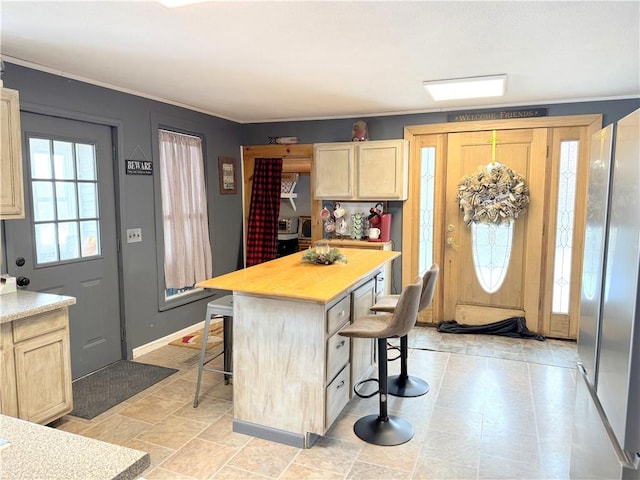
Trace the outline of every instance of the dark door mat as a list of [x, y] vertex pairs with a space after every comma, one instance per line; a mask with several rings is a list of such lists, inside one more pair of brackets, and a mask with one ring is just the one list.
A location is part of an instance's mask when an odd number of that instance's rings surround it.
[[178, 371], [175, 369], [124, 360], [123, 359], [73, 382], [72, 386], [74, 410], [69, 414], [80, 418], [91, 419]]

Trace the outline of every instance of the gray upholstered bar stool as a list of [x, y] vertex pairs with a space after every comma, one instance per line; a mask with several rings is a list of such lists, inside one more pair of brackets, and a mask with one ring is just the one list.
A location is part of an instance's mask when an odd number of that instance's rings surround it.
[[[199, 394], [203, 371], [208, 371], [222, 373], [224, 374], [225, 385], [229, 383], [229, 379], [232, 375], [232, 354], [233, 310], [233, 295], [227, 295], [211, 301], [207, 305], [205, 322], [199, 361], [196, 390], [193, 405], [195, 409], [199, 403]], [[219, 315], [223, 316], [223, 350], [209, 359], [205, 361], [207, 344], [211, 318]], [[215, 369], [206, 367], [207, 364], [221, 355], [224, 355], [223, 360], [223, 370]]]
[[393, 337], [400, 337], [407, 334], [415, 324], [417, 316], [420, 296], [422, 288], [422, 278], [418, 281], [405, 287], [400, 296], [396, 308], [392, 314], [365, 315], [358, 318], [351, 324], [341, 330], [340, 335], [353, 338], [374, 338], [378, 340], [378, 357], [379, 413], [365, 416], [356, 421], [354, 425], [354, 432], [361, 439], [374, 445], [389, 446], [403, 444], [411, 439], [414, 433], [412, 425], [402, 418], [388, 414], [387, 399], [388, 395], [387, 362], [387, 339]]
[[[409, 376], [407, 367], [408, 361], [408, 335], [405, 335], [400, 338], [400, 350], [401, 374], [389, 377], [388, 394], [401, 397], [416, 397], [426, 394], [430, 388], [427, 382], [419, 377]], [[422, 311], [432, 303], [436, 282], [439, 272], [439, 265], [433, 264], [423, 277], [423, 285], [418, 312]], [[392, 313], [395, 309], [400, 295], [389, 295], [382, 296], [370, 310], [374, 312]]]

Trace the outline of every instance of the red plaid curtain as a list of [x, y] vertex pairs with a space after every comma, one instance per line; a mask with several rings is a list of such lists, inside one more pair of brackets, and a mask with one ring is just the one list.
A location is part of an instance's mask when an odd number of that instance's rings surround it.
[[276, 258], [277, 248], [277, 235], [281, 188], [282, 158], [256, 158], [248, 223], [247, 244], [247, 254], [246, 267], [252, 266]]

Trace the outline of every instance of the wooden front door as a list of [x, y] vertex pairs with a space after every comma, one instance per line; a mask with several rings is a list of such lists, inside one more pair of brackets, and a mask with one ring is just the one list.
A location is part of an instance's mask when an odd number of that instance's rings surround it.
[[547, 128], [537, 129], [503, 130], [497, 132], [496, 161], [508, 167], [526, 179], [530, 194], [529, 208], [515, 220], [510, 258], [506, 275], [500, 287], [494, 293], [488, 293], [482, 286], [477, 277], [472, 256], [472, 237], [470, 227], [466, 225], [456, 197], [460, 181], [492, 161], [491, 131], [453, 133], [448, 135], [446, 168], [444, 265], [442, 279], [444, 290], [443, 315], [445, 320], [454, 319], [460, 323], [481, 325], [516, 316], [524, 316], [530, 329], [537, 332], [540, 318], [539, 300], [541, 291], [545, 186], [547, 169]]

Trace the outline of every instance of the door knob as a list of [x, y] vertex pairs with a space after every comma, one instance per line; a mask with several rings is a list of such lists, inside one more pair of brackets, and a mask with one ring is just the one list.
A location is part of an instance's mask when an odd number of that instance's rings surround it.
[[21, 267], [25, 265], [25, 259], [22, 257], [18, 257], [15, 262], [16, 264], [16, 266]]
[[450, 246], [456, 246], [455, 239], [452, 237], [448, 237], [446, 240], [447, 245]]
[[16, 279], [16, 282], [17, 286], [21, 287], [25, 287], [29, 285], [30, 283], [30, 279], [27, 277], [22, 276], [18, 276]]

